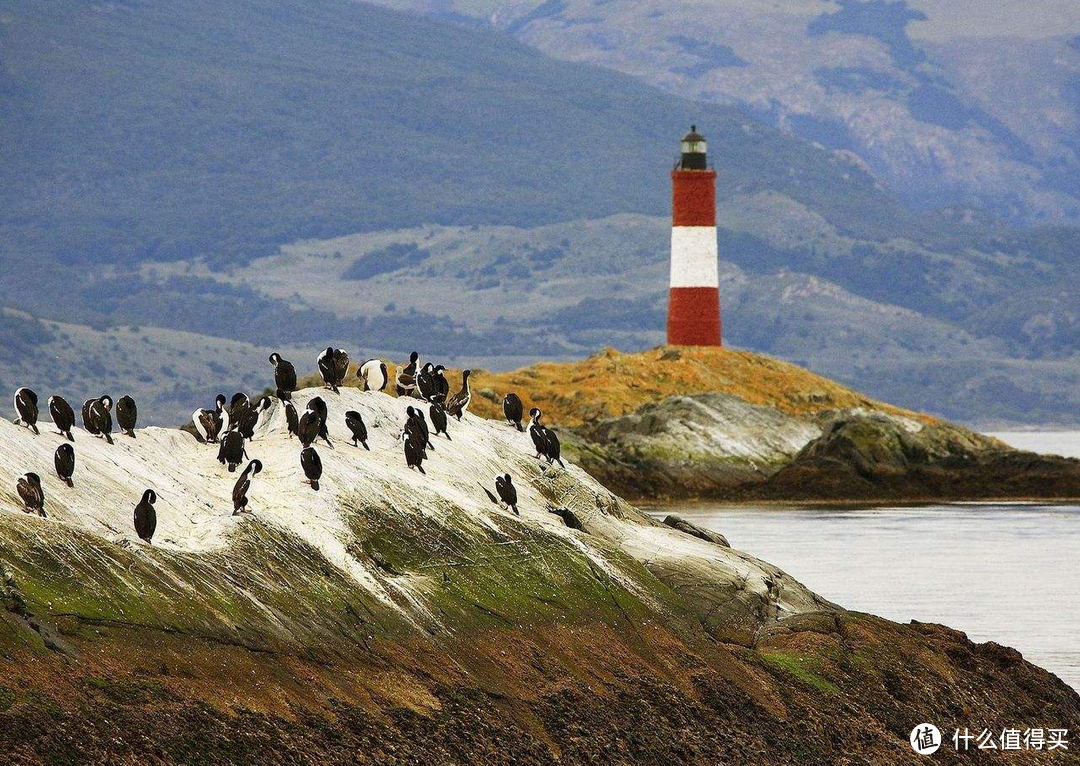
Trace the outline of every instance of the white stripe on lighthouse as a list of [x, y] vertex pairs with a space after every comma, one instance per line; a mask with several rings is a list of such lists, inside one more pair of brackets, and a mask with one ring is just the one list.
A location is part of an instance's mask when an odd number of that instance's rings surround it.
[[716, 226], [677, 226], [672, 228], [670, 276], [670, 287], [718, 287], [718, 247]]

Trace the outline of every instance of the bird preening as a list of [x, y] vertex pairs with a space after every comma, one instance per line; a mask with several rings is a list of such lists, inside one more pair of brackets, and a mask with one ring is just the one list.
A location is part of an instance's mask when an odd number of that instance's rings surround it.
[[54, 467], [59, 478], [65, 482], [68, 487], [74, 487], [72, 478], [74, 473], [75, 465], [75, 452], [70, 443], [63, 443], [57, 447], [54, 456]]
[[246, 512], [249, 500], [248, 495], [253, 477], [262, 471], [263, 465], [261, 461], [256, 459], [250, 461], [246, 468], [244, 469], [234, 486], [232, 494], [233, 504], [233, 514], [235, 515]]
[[349, 365], [349, 355], [342, 349], [337, 349], [328, 346], [317, 358], [317, 364], [323, 380], [324, 386], [335, 393], [339, 393], [339, 387], [343, 384], [347, 374]]
[[319, 491], [323, 468], [321, 459], [315, 448], [310, 446], [303, 449], [300, 456], [300, 460], [301, 466], [306, 478], [306, 483], [309, 484], [314, 491]]
[[37, 422], [39, 413], [38, 408], [38, 398], [36, 393], [27, 387], [21, 387], [14, 394], [14, 404], [17, 416], [14, 422], [18, 425], [23, 425], [32, 430], [34, 434], [38, 434]]
[[75, 424], [75, 414], [71, 406], [62, 396], [54, 395], [49, 398], [48, 403], [51, 418], [55, 426], [60, 434], [65, 436], [70, 441], [74, 441], [72, 430]]
[[34, 513], [42, 517], [47, 517], [44, 508], [44, 493], [39, 475], [29, 471], [18, 480], [16, 487], [19, 496], [23, 502], [25, 512]]

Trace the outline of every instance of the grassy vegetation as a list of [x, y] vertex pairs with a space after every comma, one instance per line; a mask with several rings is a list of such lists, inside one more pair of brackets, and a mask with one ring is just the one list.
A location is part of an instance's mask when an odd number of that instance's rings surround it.
[[644, 404], [670, 396], [714, 392], [727, 393], [755, 405], [770, 406], [792, 415], [811, 415], [828, 410], [857, 407], [896, 413], [906, 412], [875, 400], [797, 366], [751, 352], [702, 347], [662, 347], [638, 353], [622, 353], [609, 349], [580, 362], [540, 364], [508, 373], [482, 373], [474, 383], [479, 393], [472, 410], [488, 417], [501, 417], [501, 396], [512, 389], [521, 396], [527, 408], [534, 404], [544, 411], [549, 422], [573, 427], [597, 419], [628, 414]]
[[818, 674], [818, 662], [813, 658], [789, 652], [765, 652], [760, 654], [767, 664], [791, 674], [810, 687], [824, 694], [835, 695], [840, 693], [840, 689], [834, 684]]

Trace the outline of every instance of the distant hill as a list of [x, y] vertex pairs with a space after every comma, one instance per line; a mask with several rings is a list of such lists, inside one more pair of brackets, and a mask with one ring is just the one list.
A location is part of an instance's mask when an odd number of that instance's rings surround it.
[[[129, 325], [175, 331], [138, 360], [143, 396], [161, 404], [160, 417], [197, 405], [171, 393], [179, 383], [156, 359], [186, 350], [199, 360], [226, 355], [239, 386], [257, 382], [266, 348], [316, 349], [332, 341], [358, 354], [399, 354], [422, 342], [424, 353], [504, 369], [540, 359], [576, 358], [610, 345], [630, 350], [662, 341], [670, 162], [688, 122], [705, 128], [718, 171], [727, 340], [807, 364], [875, 395], [963, 420], [1074, 420], [1075, 355], [1080, 353], [1080, 280], [1073, 266], [1080, 239], [1073, 228], [1012, 229], [989, 216], [911, 211], [854, 158], [786, 135], [729, 106], [693, 103], [609, 70], [553, 60], [503, 34], [343, 0], [167, 4], [62, 0], [46, 6], [0, 1], [0, 263], [10, 277], [0, 282], [0, 304], [34, 316], [8, 328], [15, 341], [0, 347], [0, 385], [57, 379], [56, 357], [120, 373], [133, 369], [107, 335]], [[76, 327], [74, 344], [58, 346], [37, 327], [60, 321]], [[237, 340], [259, 357], [252, 367], [213, 339]]]
[[607, 2], [603, 0], [446, 0], [382, 0], [385, 4], [449, 18], [466, 19], [507, 33], [559, 59], [607, 66], [686, 97], [741, 106], [793, 135], [853, 154], [913, 206], [930, 208], [952, 205], [981, 207], [1012, 221], [1074, 223], [1080, 220], [1080, 102], [1080, 15], [1075, 5], [1057, 0], [1035, 0], [986, 3], [951, 0], [840, 0], [834, 3], [798, 0], [763, 3], [751, 0]]

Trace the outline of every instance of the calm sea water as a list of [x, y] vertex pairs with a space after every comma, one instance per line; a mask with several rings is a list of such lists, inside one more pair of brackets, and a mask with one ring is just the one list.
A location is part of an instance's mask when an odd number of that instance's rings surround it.
[[[911, 619], [942, 623], [963, 631], [974, 641], [993, 641], [1019, 649], [1028, 660], [1051, 671], [1080, 690], [1080, 529], [1080, 506], [1028, 504], [951, 504], [916, 508], [831, 509], [682, 506], [671, 509], [700, 524], [725, 534], [733, 546], [777, 565], [820, 594], [848, 608], [877, 614], [903, 623]], [[1019, 447], [1062, 454], [1080, 454], [1080, 432], [1043, 437], [1025, 433], [1023, 443], [1004, 438]]]

